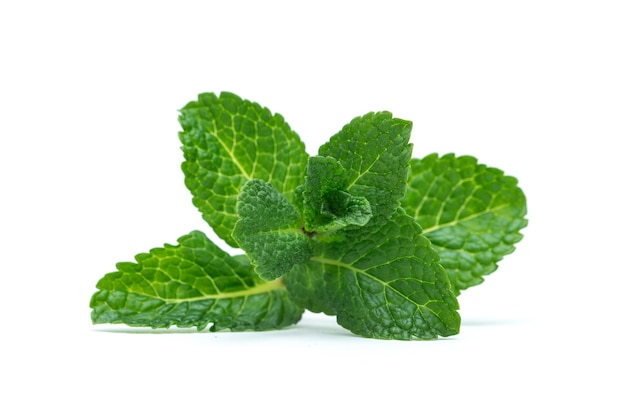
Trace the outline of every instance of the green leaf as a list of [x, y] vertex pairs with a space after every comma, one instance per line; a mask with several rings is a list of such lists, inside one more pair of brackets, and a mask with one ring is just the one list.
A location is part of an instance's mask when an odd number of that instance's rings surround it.
[[308, 156], [300, 139], [279, 114], [272, 114], [268, 109], [230, 93], [222, 92], [219, 97], [212, 93], [199, 94], [197, 101], [190, 102], [180, 112], [179, 121], [183, 129], [179, 134], [185, 159], [182, 165], [186, 185], [193, 195], [193, 203], [201, 212], [203, 217], [219, 236], [232, 246], [237, 246], [231, 233], [237, 220], [236, 209], [237, 196], [245, 181], [256, 178], [269, 182], [291, 201], [296, 187], [302, 183]]
[[330, 157], [315, 156], [309, 158], [302, 195], [303, 201], [303, 215], [305, 219], [305, 230], [312, 232], [325, 232], [334, 231], [350, 225], [363, 226], [370, 220], [372, 213], [369, 202], [364, 197], [355, 197], [346, 192], [348, 185], [346, 170], [335, 159]]
[[201, 232], [194, 231], [178, 239], [178, 246], [167, 245], [136, 256], [136, 263], [124, 262], [116, 264], [118, 271], [105, 275], [97, 284], [98, 291], [91, 297], [92, 323], [122, 323], [132, 326], [146, 326], [154, 328], [165, 328], [175, 325], [182, 327], [196, 327], [200, 330], [212, 324], [210, 331], [229, 329], [233, 331], [278, 329], [297, 323], [301, 317], [303, 310], [289, 299], [282, 280], [267, 282], [260, 280], [245, 259], [231, 257], [216, 246]]
[[440, 157], [436, 154], [432, 154], [422, 159], [412, 159], [411, 164], [411, 171], [407, 193], [402, 203], [403, 208], [423, 227], [425, 236], [430, 240], [441, 256], [441, 263], [447, 270], [456, 293], [483, 282], [483, 276], [491, 273], [497, 269], [497, 263], [507, 254], [513, 252], [515, 244], [522, 239], [521, 229], [527, 225], [526, 214], [526, 199], [515, 178], [505, 175], [501, 170], [480, 164], [473, 157], [448, 154]]
[[234, 229], [234, 237], [239, 244], [246, 252], [260, 277], [267, 280], [275, 279], [281, 276], [295, 265], [307, 261], [311, 255], [310, 240], [303, 230], [303, 221], [296, 208], [269, 183], [253, 178], [242, 187], [237, 206], [237, 212], [240, 218]]
[[412, 122], [392, 117], [392, 113], [386, 112], [370, 113], [354, 119], [319, 149], [319, 155], [335, 158], [346, 171], [346, 186], [345, 191], [353, 196], [366, 198], [371, 207], [373, 218], [381, 222], [390, 217], [400, 205], [400, 201], [406, 190], [406, 184], [408, 172], [408, 165], [411, 157], [412, 145], [408, 143], [412, 126]]
[[308, 263], [294, 267], [284, 278], [291, 297], [297, 303], [314, 312], [323, 312], [329, 315], [336, 315], [339, 324], [358, 335], [384, 339], [431, 339], [458, 333], [460, 325], [457, 302], [444, 269], [438, 263], [439, 258], [429, 241], [422, 236], [420, 226], [400, 208], [387, 223], [366, 226], [358, 230], [362, 235], [361, 239], [319, 244], [314, 247], [314, 255]]

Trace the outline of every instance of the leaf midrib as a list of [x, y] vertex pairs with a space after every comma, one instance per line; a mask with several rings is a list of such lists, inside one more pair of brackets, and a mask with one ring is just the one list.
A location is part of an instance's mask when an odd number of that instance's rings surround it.
[[424, 235], [447, 227], [451, 227], [471, 220], [486, 214], [495, 212], [512, 206], [509, 204], [504, 204], [499, 206], [488, 208], [482, 211], [463, 218], [458, 218], [452, 221], [442, 224], [438, 224], [428, 228], [424, 228], [422, 232]]
[[[244, 177], [248, 180], [252, 179], [252, 175], [247, 172], [243, 166], [238, 160], [234, 153], [234, 151], [231, 151], [228, 147], [227, 149], [226, 143], [222, 141], [218, 134], [213, 134], [213, 135], [217, 140], [228, 155], [231, 161], [237, 166]], [[254, 166], [256, 166], [255, 163]]]
[[[331, 265], [340, 267], [345, 268], [353, 272], [358, 273], [367, 277], [381, 284], [392, 291], [404, 298], [408, 301], [412, 303], [419, 308], [424, 308], [433, 313], [437, 318], [441, 320], [441, 318], [429, 308], [427, 306], [428, 303], [435, 301], [436, 300], [430, 300], [425, 304], [421, 304], [411, 299], [401, 292], [390, 285], [389, 282], [384, 281], [366, 272], [366, 270], [360, 269], [355, 267], [351, 264], [348, 264], [337, 260], [329, 259], [324, 257], [318, 256], [313, 256], [310, 260], [323, 264]], [[421, 280], [418, 280], [423, 283], [428, 283]]]
[[144, 293], [145, 292], [140, 293], [129, 291], [129, 293], [139, 294], [143, 296], [150, 297], [160, 300], [168, 304], [176, 304], [208, 300], [216, 300], [229, 299], [241, 297], [246, 297], [270, 292], [274, 290], [286, 289], [282, 278], [280, 278], [275, 280], [253, 286], [253, 287], [231, 292], [222, 292], [215, 294], [208, 294], [196, 297], [176, 299], [170, 299]]
[[371, 169], [375, 166], [380, 159], [383, 153], [378, 153], [376, 157], [371, 163], [371, 164], [364, 169], [364, 170], [356, 172], [359, 174], [354, 178], [353, 182], [352, 180], [345, 189], [348, 193], [350, 189], [367, 174], [369, 173]]

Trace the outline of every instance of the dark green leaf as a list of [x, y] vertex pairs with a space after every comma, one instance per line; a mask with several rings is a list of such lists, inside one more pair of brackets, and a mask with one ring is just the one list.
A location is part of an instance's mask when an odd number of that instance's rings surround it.
[[285, 275], [285, 283], [294, 301], [314, 312], [323, 312], [329, 315], [337, 315], [337, 322], [354, 333], [362, 336], [386, 339], [429, 339], [458, 333], [460, 324], [457, 301], [452, 291], [446, 272], [438, 263], [439, 258], [429, 241], [422, 236], [420, 226], [400, 209], [386, 224], [363, 227], [357, 231], [361, 233], [361, 239], [315, 245], [313, 258], [306, 264], [298, 265]]
[[307, 261], [311, 255], [310, 239], [305, 234], [303, 230], [303, 222], [297, 210], [287, 199], [268, 183], [257, 179], [252, 179], [243, 185], [238, 201], [237, 210], [240, 220], [235, 224], [234, 235], [235, 239], [246, 252], [260, 277], [267, 280], [275, 279], [281, 276], [295, 265]]
[[393, 214], [398, 207], [405, 192], [409, 161], [411, 157], [412, 145], [408, 143], [412, 126], [411, 122], [392, 117], [392, 113], [386, 112], [370, 113], [354, 119], [319, 149], [319, 155], [331, 157], [337, 160], [346, 171], [346, 186], [345, 191], [355, 197], [364, 197], [369, 202], [372, 212], [372, 218], [378, 222], [383, 222]]
[[330, 157], [316, 156], [309, 158], [302, 195], [303, 201], [303, 215], [305, 219], [305, 230], [312, 232], [325, 232], [334, 231], [350, 225], [363, 226], [369, 221], [372, 215], [371, 208], [367, 199], [350, 195], [346, 190], [348, 186], [348, 176], [345, 170], [335, 159]]

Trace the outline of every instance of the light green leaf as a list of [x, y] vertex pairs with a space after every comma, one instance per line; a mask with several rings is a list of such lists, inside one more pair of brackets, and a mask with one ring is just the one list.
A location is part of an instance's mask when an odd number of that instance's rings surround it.
[[372, 213], [368, 200], [362, 197], [354, 197], [344, 190], [348, 188], [347, 174], [344, 168], [335, 159], [330, 157], [316, 156], [309, 158], [302, 195], [303, 201], [303, 215], [305, 219], [305, 229], [310, 232], [327, 232], [334, 231], [350, 225], [363, 226], [370, 220]]
[[406, 189], [406, 183], [409, 162], [411, 157], [412, 145], [408, 143], [412, 126], [412, 122], [392, 117], [392, 113], [386, 112], [370, 113], [354, 119], [319, 149], [319, 155], [335, 158], [346, 171], [346, 186], [345, 191], [355, 197], [365, 197], [371, 206], [373, 221], [382, 222], [392, 215], [399, 206]]
[[526, 199], [515, 178], [506, 175], [500, 170], [480, 164], [473, 157], [448, 154], [440, 157], [436, 154], [432, 154], [422, 159], [412, 159], [407, 193], [402, 203], [403, 208], [423, 227], [425, 236], [430, 240], [441, 256], [441, 263], [447, 270], [456, 293], [483, 282], [483, 276], [491, 273], [497, 269], [497, 263], [507, 254], [513, 252], [515, 244], [522, 239], [521, 229], [527, 225], [526, 214]]
[[201, 212], [204, 218], [219, 236], [232, 246], [237, 246], [231, 233], [237, 220], [236, 209], [237, 196], [245, 181], [256, 178], [269, 182], [291, 201], [296, 187], [302, 183], [308, 156], [300, 139], [279, 114], [272, 114], [268, 109], [230, 93], [222, 92], [219, 97], [212, 93], [200, 94], [197, 101], [190, 102], [180, 112], [179, 121], [183, 129], [179, 134], [185, 159], [182, 165], [186, 185], [193, 195], [193, 203]]
[[420, 226], [400, 208], [387, 223], [364, 226], [359, 231], [363, 238], [315, 245], [313, 258], [306, 264], [295, 266], [284, 278], [291, 297], [296, 302], [314, 312], [323, 312], [329, 315], [336, 315], [339, 324], [358, 335], [383, 339], [431, 339], [458, 333], [460, 325], [457, 302], [444, 269], [438, 263], [439, 258], [429, 241], [422, 236]]
[[196, 327], [200, 330], [212, 324], [210, 331], [229, 329], [233, 331], [278, 329], [297, 323], [301, 317], [303, 310], [289, 299], [282, 280], [267, 282], [260, 280], [245, 259], [231, 257], [216, 246], [201, 232], [194, 231], [178, 239], [178, 246], [167, 245], [136, 256], [136, 263], [126, 262], [116, 264], [118, 271], [105, 275], [97, 284], [98, 291], [91, 297], [92, 323], [122, 323], [132, 326], [146, 326], [154, 328], [165, 328], [175, 325], [181, 327]]
[[246, 252], [260, 277], [267, 280], [275, 279], [281, 276], [295, 265], [307, 261], [311, 255], [310, 238], [303, 232], [303, 221], [296, 208], [270, 184], [262, 180], [252, 179], [242, 187], [237, 206], [237, 212], [240, 218], [234, 229], [234, 238]]

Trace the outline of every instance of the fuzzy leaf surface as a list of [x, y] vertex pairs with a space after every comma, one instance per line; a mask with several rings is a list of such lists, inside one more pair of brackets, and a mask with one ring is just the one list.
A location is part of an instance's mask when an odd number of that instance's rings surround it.
[[429, 241], [422, 236], [420, 226], [399, 208], [387, 223], [359, 228], [361, 239], [349, 239], [343, 242], [333, 242], [315, 245], [313, 258], [306, 264], [295, 266], [284, 278], [291, 297], [299, 304], [314, 312], [323, 312], [329, 315], [337, 315], [337, 323], [358, 335], [383, 339], [431, 339], [458, 333], [460, 325], [457, 299], [451, 290], [446, 271], [438, 263], [439, 258]]
[[175, 325], [179, 327], [196, 327], [201, 330], [212, 324], [210, 331], [229, 329], [233, 331], [278, 329], [297, 323], [301, 317], [303, 309], [288, 298], [287, 292], [282, 281], [267, 282], [260, 280], [245, 259], [232, 257], [213, 244], [202, 232], [194, 231], [178, 239], [178, 245], [167, 245], [136, 256], [136, 262], [124, 262], [116, 264], [118, 271], [105, 275], [97, 284], [98, 291], [91, 297], [92, 323], [121, 323], [133, 326], [145, 326], [155, 328], [165, 328]]
[[267, 280], [275, 279], [281, 276], [295, 265], [307, 261], [311, 255], [310, 239], [305, 234], [302, 229], [303, 223], [302, 219], [296, 208], [279, 192], [270, 184], [262, 180], [252, 179], [242, 187], [237, 206], [237, 213], [241, 219], [235, 224], [234, 235], [235, 239], [246, 252], [260, 277]]
[[180, 112], [179, 121], [183, 129], [179, 134], [185, 159], [182, 165], [187, 188], [191, 191], [194, 205], [199, 209], [203, 217], [219, 236], [232, 246], [237, 246], [231, 232], [237, 220], [236, 209], [237, 198], [241, 188], [246, 181], [256, 178], [269, 182], [291, 201], [296, 187], [302, 183], [308, 157], [302, 141], [279, 114], [273, 114], [267, 109], [256, 103], [245, 100], [231, 93], [223, 92], [218, 96], [212, 93], [199, 94], [197, 101], [189, 102]]
[[480, 164], [472, 157], [449, 154], [442, 156], [432, 154], [422, 159], [412, 159], [407, 193], [402, 203], [403, 208], [423, 227], [425, 236], [430, 239], [440, 256], [442, 265], [447, 269], [452, 284], [456, 293], [484, 282], [482, 277], [497, 270], [497, 263], [506, 255], [514, 251], [514, 244], [522, 240], [522, 235], [519, 231], [527, 225], [526, 214], [526, 199], [515, 178], [504, 174], [501, 170]]
[[305, 230], [310, 231], [323, 232], [334, 231], [350, 225], [363, 226], [369, 221], [372, 215], [371, 207], [365, 197], [355, 197], [346, 192], [348, 185], [348, 176], [345, 170], [338, 161], [331, 157], [314, 156], [309, 158], [302, 195], [303, 199], [303, 214], [305, 221]]
[[335, 158], [346, 171], [346, 191], [353, 196], [366, 198], [372, 208], [372, 222], [383, 222], [392, 215], [400, 205], [400, 201], [405, 192], [409, 163], [411, 157], [412, 145], [408, 143], [412, 127], [412, 122], [392, 117], [390, 112], [369, 113], [356, 118], [347, 124], [326, 143], [319, 148], [319, 155]]

